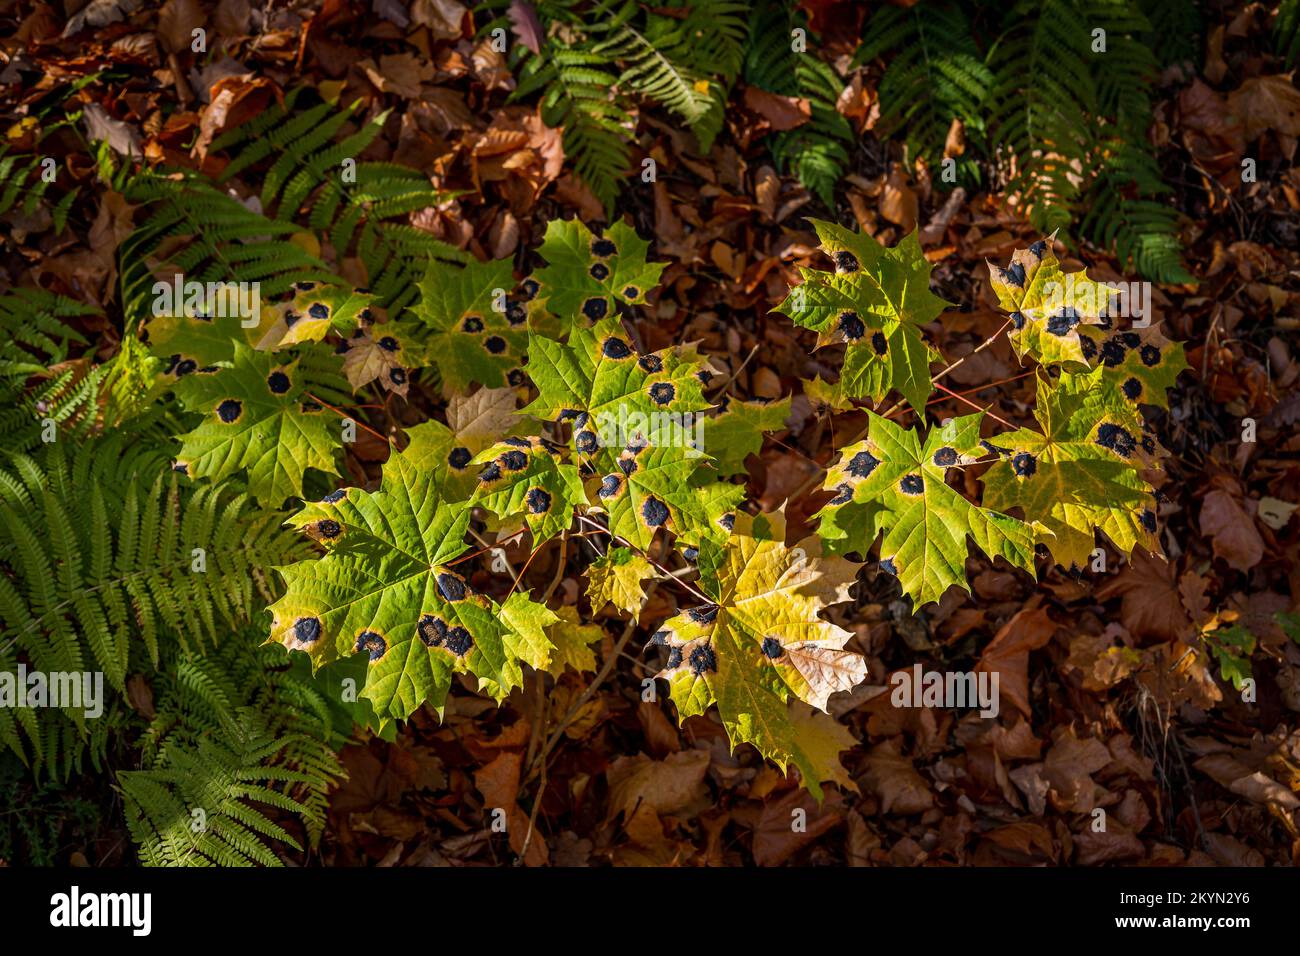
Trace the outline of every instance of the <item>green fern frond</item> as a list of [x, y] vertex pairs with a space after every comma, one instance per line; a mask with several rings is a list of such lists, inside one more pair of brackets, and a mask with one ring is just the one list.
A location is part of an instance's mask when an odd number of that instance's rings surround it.
[[753, 5], [741, 0], [695, 0], [687, 6], [687, 13], [678, 32], [680, 37], [675, 48], [683, 60], [699, 71], [719, 75], [728, 85], [736, 79], [743, 67], [749, 36]]
[[1291, 69], [1300, 57], [1300, 0], [1282, 0], [1278, 7], [1273, 29], [1275, 47], [1286, 68]]
[[[541, 117], [549, 127], [561, 129], [566, 157], [573, 162], [575, 171], [610, 214], [628, 170], [634, 120], [615, 92], [618, 74], [608, 57], [593, 52], [581, 18], [571, 10], [572, 4], [545, 4], [536, 11], [546, 27], [561, 23], [563, 30], [549, 29], [542, 52], [537, 56], [522, 44], [514, 44], [510, 61], [518, 73], [518, 85], [509, 100], [517, 102], [539, 93]], [[509, 23], [504, 16], [485, 24], [485, 32]], [[492, 2], [482, 9], [506, 5]], [[613, 19], [606, 26], [618, 25]]]
[[791, 43], [792, 30], [801, 22], [788, 5], [771, 5], [758, 11], [744, 60], [744, 77], [747, 84], [779, 95], [800, 97], [809, 101], [811, 113], [810, 121], [792, 130], [774, 134], [769, 145], [779, 170], [793, 174], [828, 206], [833, 206], [833, 190], [850, 159], [848, 147], [855, 139], [852, 128], [835, 106], [844, 84], [832, 67], [808, 53], [795, 53]]
[[[128, 802], [128, 824], [147, 865], [210, 865], [279, 864], [263, 837], [298, 847], [294, 838], [251, 803], [260, 802], [298, 815], [313, 846], [323, 830], [330, 788], [344, 775], [333, 748], [342, 742], [332, 730], [329, 704], [308, 675], [292, 672], [270, 648], [256, 648], [251, 630], [221, 643], [211, 655], [182, 655], [156, 685], [157, 715], [143, 741], [143, 770], [118, 775]], [[206, 748], [210, 740], [235, 741], [237, 746], [212, 751]], [[178, 796], [188, 811], [182, 816], [175, 815]]]
[[1076, 0], [1045, 0], [1032, 10], [1018, 7], [1014, 25], [992, 47], [986, 60], [995, 78], [989, 95], [990, 135], [1014, 162], [1009, 188], [1020, 193], [1031, 222], [1045, 233], [1066, 228], [1075, 220], [1087, 168], [1085, 164], [1094, 147], [1099, 101], [1089, 46], [1092, 29], [1085, 12]]
[[1099, 100], [1105, 115], [1114, 117], [1114, 126], [1091, 162], [1097, 172], [1089, 188], [1081, 233], [1099, 245], [1114, 252], [1123, 266], [1132, 265], [1143, 275], [1158, 282], [1183, 283], [1195, 281], [1183, 263], [1179, 236], [1180, 214], [1163, 200], [1173, 192], [1161, 174], [1146, 135], [1152, 119], [1150, 90], [1158, 75], [1158, 65], [1149, 39], [1154, 28], [1139, 8], [1125, 0], [1091, 0], [1091, 21], [1106, 32], [1105, 68], [1099, 71]]
[[1155, 56], [1145, 38], [1150, 34], [1151, 24], [1132, 0], [1089, 0], [1087, 11], [1091, 30], [1105, 30], [1105, 53], [1091, 53], [1096, 66], [1098, 104], [1102, 115], [1114, 118], [1114, 124], [1125, 139], [1144, 137], [1151, 120], [1151, 104], [1150, 89], [1160, 72]]
[[[78, 192], [76, 186], [55, 199], [49, 188], [55, 180], [47, 179], [45, 157], [12, 151], [9, 147], [0, 145], [0, 214], [16, 211], [25, 216], [33, 216], [43, 204], [47, 204], [56, 235], [63, 232], [69, 212]], [[42, 131], [42, 140], [52, 129]]]
[[1183, 282], [1191, 279], [1180, 259], [1177, 214], [1158, 200], [1168, 192], [1145, 136], [1151, 121], [1150, 88], [1157, 74], [1157, 63], [1144, 38], [1152, 29], [1136, 0], [1038, 0], [1020, 5], [1007, 17], [1012, 23], [986, 57], [995, 79], [990, 95], [990, 134], [1011, 170], [1008, 188], [1018, 195], [1031, 221], [1043, 231], [1066, 230], [1082, 219], [1082, 233], [1155, 280]]
[[[164, 636], [184, 648], [201, 649], [247, 619], [274, 597], [268, 568], [300, 556], [304, 546], [281, 528], [275, 514], [253, 513], [246, 496], [225, 484], [193, 488], [168, 470], [162, 449], [134, 446], [116, 436], [75, 445], [65, 440], [49, 444], [38, 455], [12, 454], [0, 467], [0, 670], [13, 671], [20, 659], [42, 673], [101, 671], [105, 685], [122, 692], [133, 652], [142, 649], [156, 667]], [[33, 738], [37, 728], [23, 718], [16, 725], [0, 726], [0, 741], [39, 766], [50, 761]], [[39, 717], [71, 721], [83, 735], [88, 734], [80, 709], [39, 711]], [[22, 729], [32, 744], [30, 758], [16, 730]]]
[[1112, 153], [1103, 158], [1096, 178], [1089, 188], [1086, 214], [1080, 225], [1080, 232], [1100, 247], [1112, 250], [1124, 266], [1130, 263], [1143, 275], [1162, 283], [1187, 283], [1195, 281], [1183, 262], [1179, 229], [1182, 216], [1162, 199], [1172, 192], [1161, 178], [1153, 157], [1138, 147], [1119, 142]]
[[146, 206], [145, 219], [118, 248], [122, 297], [128, 332], [151, 318], [158, 267], [168, 264], [188, 281], [223, 283], [260, 283], [262, 298], [272, 298], [288, 291], [297, 282], [341, 283], [322, 262], [290, 239], [300, 227], [264, 216], [188, 173], [166, 176], [148, 172], [137, 175], [126, 189], [127, 200]]
[[38, 289], [18, 289], [0, 297], [0, 449], [26, 452], [55, 433], [69, 438], [90, 433], [99, 425], [98, 395], [107, 373], [83, 360], [68, 361], [72, 345], [88, 345], [86, 338], [64, 319], [98, 314], [97, 310], [76, 301]]
[[[24, 708], [0, 708], [0, 742], [14, 753], [0, 752], [0, 759], [16, 761], [35, 782], [45, 784], [67, 781], [83, 774], [103, 772], [112, 739], [126, 727], [130, 714], [119, 697], [106, 703], [104, 713], [97, 719], [85, 721], [80, 728], [72, 720], [53, 718], [48, 712]], [[0, 654], [0, 672], [16, 673], [14, 662]], [[25, 740], [27, 753], [19, 749]]]
[[815, 59], [804, 59], [797, 64], [795, 70], [799, 97], [810, 100], [811, 121], [792, 130], [776, 134], [771, 147], [779, 166], [790, 171], [829, 207], [833, 205], [833, 190], [851, 160], [847, 145], [853, 142], [852, 128], [834, 105], [844, 84], [830, 65]]
[[220, 739], [205, 736], [185, 745], [169, 748], [157, 766], [144, 770], [119, 772], [117, 778], [124, 800], [128, 829], [139, 850], [141, 861], [148, 866], [279, 866], [282, 862], [267, 842], [274, 841], [302, 849], [293, 835], [267, 815], [267, 807], [298, 816], [310, 834], [319, 834], [324, 825], [324, 796], [335, 778], [289, 767], [287, 755], [311, 740], [295, 733], [274, 735], [254, 711], [241, 709]]
[[1201, 55], [1205, 27], [1198, 0], [1139, 0], [1138, 6], [1151, 27], [1144, 37], [1144, 41], [1156, 55], [1161, 66], [1198, 61]]
[[68, 357], [68, 348], [70, 344], [87, 345], [88, 341], [78, 330], [62, 320], [97, 314], [98, 310], [80, 302], [39, 289], [20, 289], [0, 296], [0, 368], [8, 372], [43, 373], [49, 364], [60, 362]]
[[545, 56], [533, 57], [520, 45], [515, 56], [521, 61], [519, 84], [511, 100], [518, 100], [542, 89], [541, 114], [546, 125], [562, 130], [565, 155], [573, 161], [575, 171], [609, 213], [612, 209], [631, 162], [629, 141], [634, 123], [630, 114], [617, 102], [612, 93], [616, 78], [604, 58], [588, 52], [563, 46], [557, 41], [548, 41]]
[[727, 93], [741, 66], [748, 31], [746, 5], [728, 0], [698, 0], [690, 5], [685, 20], [649, 12], [642, 28], [632, 19], [638, 5], [628, 0], [608, 24], [603, 21], [604, 11], [590, 19], [593, 24], [599, 20], [604, 37], [592, 46], [592, 53], [624, 64], [619, 83], [678, 114], [696, 136], [703, 152], [707, 153], [721, 128]]
[[[702, 151], [707, 152], [722, 123], [721, 103], [708, 80], [671, 59], [651, 42], [644, 33], [631, 26], [626, 25], [593, 47], [593, 54], [614, 61], [624, 61], [626, 65], [619, 77], [619, 83], [664, 106], [681, 117], [698, 138]], [[704, 86], [702, 91], [697, 84]]]
[[[984, 150], [984, 105], [994, 79], [975, 44], [970, 19], [959, 6], [947, 4], [919, 4], [908, 9], [886, 5], [877, 9], [867, 22], [863, 41], [854, 58], [855, 66], [892, 53], [878, 88], [881, 110], [878, 129], [883, 136], [904, 129], [909, 158], [922, 158], [934, 168], [943, 157], [947, 136], [954, 120], [961, 120], [971, 146]], [[973, 178], [978, 168], [968, 161], [961, 166], [967, 178]]]
[[[741, 0], [700, 0], [672, 9], [648, 9], [632, 0], [602, 0], [590, 5], [561, 1], [535, 5], [546, 38], [538, 55], [515, 43], [509, 59], [519, 78], [512, 102], [540, 93], [543, 121], [563, 131], [565, 152], [582, 180], [610, 213], [627, 175], [634, 129], [632, 95], [662, 105], [683, 120], [707, 153], [721, 128], [728, 91], [741, 69], [752, 10]], [[511, 26], [505, 15], [486, 20], [480, 33]], [[495, 13], [508, 5], [501, 0], [480, 3], [475, 10]]]
[[311, 229], [329, 242], [338, 258], [355, 255], [361, 259], [379, 303], [396, 314], [416, 300], [416, 286], [430, 259], [464, 264], [469, 254], [407, 224], [409, 214], [445, 203], [453, 194], [432, 188], [427, 177], [415, 169], [388, 162], [357, 162], [357, 158], [381, 132], [387, 112], [361, 122], [355, 131], [347, 132], [361, 100], [341, 109], [324, 102], [299, 110], [304, 87], [288, 94], [284, 106], [272, 106], [251, 123], [216, 138], [210, 149], [227, 152], [234, 158], [221, 174], [223, 183], [260, 163], [268, 162], [260, 198], [263, 210], [278, 221], [293, 222], [304, 211]]

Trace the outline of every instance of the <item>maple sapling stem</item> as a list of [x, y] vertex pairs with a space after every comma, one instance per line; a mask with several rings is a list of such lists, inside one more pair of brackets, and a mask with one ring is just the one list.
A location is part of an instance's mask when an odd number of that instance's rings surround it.
[[522, 569], [516, 577], [511, 589], [507, 596], [507, 600], [518, 589], [523, 576], [526, 572], [534, 559], [540, 552], [547, 542], [543, 542], [532, 550]]
[[387, 444], [391, 445], [392, 441], [391, 437], [384, 436], [365, 423], [350, 415], [345, 413], [340, 409], [324, 401], [310, 392], [304, 392], [311, 400], [316, 402], [338, 415], [342, 418], [353, 421], [361, 428]]
[[445, 566], [450, 567], [480, 556], [522, 535], [527, 528], [522, 528], [490, 545], [486, 544], [478, 534], [471, 529], [470, 533], [484, 546], [478, 550], [462, 556], [445, 563]]
[[[571, 706], [555, 730], [551, 733], [541, 751], [529, 764], [523, 776], [523, 782], [531, 780], [534, 767], [540, 760], [545, 773], [545, 761], [571, 721], [609, 675], [637, 627], [639, 615], [634, 615], [627, 623], [623, 633], [593, 680]], [[658, 581], [652, 581], [645, 591], [647, 604], [653, 596], [658, 586]], [[540, 791], [537, 798], [540, 802]]]
[[1016, 426], [990, 410], [967, 398], [963, 394], [954, 391], [939, 383], [935, 383], [938, 388], [954, 398], [973, 408], [985, 413], [989, 417], [1010, 429], [1014, 430]]
[[529, 741], [524, 763], [526, 765], [531, 762], [541, 739], [542, 728], [545, 718], [545, 713], [549, 712], [549, 703], [544, 696], [544, 673], [540, 670], [533, 670], [531, 683], [531, 697], [530, 704], [532, 711]]
[[569, 530], [565, 528], [560, 535], [560, 548], [555, 575], [540, 600], [545, 605], [561, 583], [566, 566]]
[[[987, 414], [995, 420], [1012, 429], [1016, 427], [994, 413], [963, 397], [966, 392], [961, 393], [954, 392], [939, 383], [940, 379], [962, 364], [966, 360], [991, 345], [1012, 324], [1009, 317], [993, 334], [968, 354], [956, 360], [937, 373], [932, 380], [935, 387], [951, 396]], [[823, 465], [808, 457], [818, 470], [787, 498], [795, 501], [809, 492], [818, 482], [823, 474], [829, 471], [829, 465]], [[870, 420], [856, 435], [841, 446], [832, 445], [836, 448], [848, 447], [865, 438], [869, 432]], [[966, 391], [974, 392], [1016, 380], [1032, 374], [1032, 370], [1021, 375], [980, 386]], [[878, 413], [881, 418], [889, 418], [900, 409], [906, 407], [906, 399], [900, 399], [882, 413]], [[926, 401], [926, 407], [946, 399], [937, 398]], [[833, 422], [833, 411], [830, 417]]]
[[609, 534], [611, 538], [618, 541], [639, 554], [666, 577], [670, 578], [699, 598], [706, 604], [710, 604], [714, 602], [687, 582], [683, 581], [673, 572], [666, 568], [653, 558], [645, 551], [586, 516], [579, 515], [579, 520], [592, 525], [604, 533]]
[[520, 863], [526, 863], [526, 856], [535, 827], [537, 816], [545, 793], [547, 782], [547, 763], [543, 761], [541, 767], [539, 783], [530, 812], [528, 826], [518, 857]]

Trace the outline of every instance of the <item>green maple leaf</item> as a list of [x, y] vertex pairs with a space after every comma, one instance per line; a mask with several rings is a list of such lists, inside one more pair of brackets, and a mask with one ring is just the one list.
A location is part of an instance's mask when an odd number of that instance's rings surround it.
[[579, 672], [590, 672], [595, 670], [595, 655], [590, 645], [604, 637], [603, 628], [597, 624], [582, 624], [577, 608], [563, 605], [557, 612], [557, 620], [547, 630], [547, 638], [553, 646], [550, 659], [544, 668], [553, 676], [560, 677], [567, 667]]
[[845, 725], [829, 714], [814, 708], [799, 700], [789, 702], [790, 717], [795, 727], [801, 749], [816, 772], [816, 778], [821, 782], [834, 782], [846, 791], [858, 792], [858, 787], [840, 760], [840, 753], [860, 747], [860, 743]]
[[801, 383], [805, 395], [815, 406], [824, 405], [834, 412], [852, 411], [856, 406], [851, 398], [845, 394], [840, 382], [830, 383], [818, 377], [811, 379], [802, 379]]
[[[477, 469], [473, 464], [473, 457], [482, 446], [473, 447], [476, 443], [454, 432], [444, 424], [430, 420], [407, 430], [408, 444], [401, 452], [400, 460], [408, 465], [417, 462], [437, 488], [442, 500], [461, 502], [468, 500], [477, 485]], [[468, 448], [465, 442], [472, 442]]]
[[203, 423], [183, 437], [177, 464], [191, 476], [217, 480], [247, 470], [249, 490], [257, 499], [277, 506], [290, 496], [301, 497], [304, 471], [311, 468], [336, 476], [335, 456], [341, 447], [341, 420], [327, 411], [312, 397], [312, 388], [335, 389], [343, 384], [335, 375], [324, 381], [307, 373], [298, 360], [256, 352], [241, 343], [235, 343], [232, 367], [190, 376], [177, 383], [178, 394], [187, 410], [203, 412]]
[[608, 466], [614, 452], [638, 434], [651, 441], [683, 443], [693, 440], [695, 413], [711, 407], [702, 390], [703, 364], [682, 354], [680, 349], [668, 348], [644, 356], [636, 353], [617, 319], [599, 321], [592, 329], [576, 328], [567, 343], [559, 343], [537, 335], [530, 336], [527, 371], [540, 394], [523, 412], [543, 419], [573, 422], [573, 447], [580, 453]]
[[632, 444], [620, 454], [616, 468], [602, 478], [593, 503], [608, 513], [608, 530], [643, 551], [647, 549], [659, 528], [671, 530], [683, 543], [698, 546], [703, 539], [723, 539], [728, 533], [728, 518], [744, 495], [744, 487], [707, 480], [713, 471], [702, 465], [703, 457], [693, 449], [676, 446], [664, 447]]
[[988, 262], [991, 284], [1001, 306], [1011, 316], [1010, 341], [1018, 357], [1028, 355], [1043, 364], [1087, 363], [1080, 333], [1080, 326], [1106, 326], [1112, 291], [1104, 284], [1088, 278], [1085, 271], [1065, 274], [1052, 250], [1052, 236], [1015, 251], [1007, 269]]
[[1042, 530], [1039, 537], [1060, 565], [1084, 568], [1095, 545], [1095, 532], [1100, 530], [1126, 555], [1139, 545], [1156, 554], [1159, 550], [1154, 501], [1150, 485], [1140, 476], [1136, 466], [1144, 461], [1143, 436], [1131, 430], [1126, 408], [1113, 391], [1103, 386], [1104, 367], [1080, 375], [1062, 374], [1054, 384], [1042, 375], [1038, 379], [1035, 415], [1041, 430], [1021, 429], [996, 435], [991, 441], [1003, 456], [984, 476], [984, 504], [1001, 511], [1020, 507], [1027, 520], [1038, 524]]
[[1081, 346], [1085, 357], [1092, 367], [1103, 367], [1100, 382], [1103, 393], [1113, 397], [1115, 408], [1135, 430], [1141, 430], [1143, 421], [1139, 406], [1145, 404], [1168, 408], [1167, 390], [1174, 386], [1178, 376], [1187, 366], [1182, 344], [1168, 340], [1155, 326], [1133, 330], [1113, 330], [1109, 332], [1090, 326], [1080, 326]]
[[868, 439], [841, 450], [841, 460], [828, 472], [825, 487], [836, 495], [822, 510], [819, 533], [833, 550], [865, 553], [882, 530], [881, 567], [897, 575], [904, 590], [918, 605], [938, 600], [951, 585], [967, 588], [964, 569], [968, 535], [986, 555], [1003, 557], [1015, 566], [1033, 573], [1034, 528], [1005, 514], [974, 505], [945, 481], [948, 470], [974, 461], [987, 453], [978, 435], [983, 413], [952, 419], [941, 428], [931, 429], [923, 445], [917, 433], [869, 412]]
[[860, 268], [874, 269], [886, 252], [886, 247], [869, 234], [844, 228], [836, 223], [809, 218], [818, 234], [820, 247], [833, 262], [837, 274], [849, 274]]
[[437, 463], [444, 449], [442, 432], [413, 430], [412, 444], [385, 463], [380, 488], [371, 494], [351, 487], [305, 507], [290, 521], [326, 546], [325, 557], [279, 568], [288, 592], [270, 608], [273, 616], [271, 639], [310, 655], [314, 668], [357, 653], [366, 653], [368, 664], [363, 694], [382, 718], [404, 718], [427, 700], [441, 713], [454, 673], [471, 673], [499, 700], [522, 681], [522, 664], [543, 666], [549, 656], [545, 614], [519, 594], [502, 607], [469, 589], [450, 563], [463, 552], [473, 504], [446, 500]]
[[1138, 403], [1167, 407], [1167, 392], [1186, 365], [1182, 344], [1167, 340], [1155, 326], [1119, 330], [1115, 324], [1116, 305], [1120, 300], [1119, 288], [1088, 278], [1086, 272], [1064, 273], [1051, 250], [1051, 237], [1015, 251], [1007, 269], [989, 263], [991, 283], [1002, 307], [1011, 314], [1010, 340], [1018, 356], [1029, 355], [1041, 363], [1106, 369], [1100, 380], [1108, 390], [1119, 392], [1128, 403], [1130, 424], [1141, 427]]
[[853, 234], [833, 224], [812, 219], [824, 249], [836, 264], [835, 274], [801, 268], [802, 281], [775, 310], [787, 315], [798, 325], [818, 331], [818, 347], [842, 342], [847, 346], [837, 392], [845, 398], [870, 398], [878, 402], [894, 389], [920, 412], [933, 389], [929, 366], [941, 357], [921, 336], [920, 327], [938, 317], [949, 304], [929, 291], [931, 266], [924, 256], [916, 232], [887, 249], [865, 234]]
[[701, 546], [699, 588], [713, 603], [691, 609], [665, 623], [653, 640], [669, 649], [668, 665], [657, 675], [667, 680], [681, 720], [701, 714], [715, 703], [733, 746], [748, 742], [784, 769], [793, 762], [800, 770], [805, 785], [820, 799], [828, 749], [823, 739], [808, 740], [802, 720], [787, 707], [789, 700], [801, 700], [824, 711], [832, 693], [851, 690], [867, 676], [866, 664], [861, 655], [842, 650], [851, 633], [820, 618], [821, 609], [847, 600], [859, 565], [840, 558], [823, 556], [821, 542], [812, 536], [790, 549], [783, 544], [784, 522], [777, 515], [737, 516], [734, 533], [721, 545], [709, 542]]
[[627, 548], [613, 547], [587, 567], [587, 593], [594, 611], [599, 611], [610, 603], [621, 610], [634, 614], [638, 613], [645, 602], [645, 595], [640, 582], [657, 576], [656, 570], [646, 559]]
[[264, 316], [262, 326], [265, 330], [257, 346], [261, 350], [272, 350], [323, 339], [330, 332], [349, 334], [371, 320], [370, 307], [378, 298], [372, 294], [358, 292], [350, 288], [306, 281], [296, 283], [286, 300], [273, 306], [269, 323]]
[[778, 431], [784, 428], [792, 407], [792, 399], [788, 397], [776, 402], [728, 400], [722, 413], [704, 420], [703, 449], [714, 459], [714, 466], [721, 477], [728, 477], [747, 472], [745, 461], [750, 454], [756, 454], [762, 449], [765, 432]]
[[649, 243], [639, 238], [633, 229], [621, 222], [614, 223], [601, 237], [595, 236], [582, 222], [576, 220], [553, 220], [548, 224], [544, 240], [538, 251], [548, 264], [532, 276], [537, 285], [534, 295], [545, 302], [546, 309], [557, 316], [564, 331], [614, 316], [616, 303], [630, 305], [646, 303], [646, 293], [655, 287], [666, 264], [645, 262]]
[[683, 509], [681, 523], [673, 527], [676, 538], [674, 544], [678, 549], [699, 548], [704, 540], [720, 542], [730, 534], [737, 508], [747, 495], [743, 485], [715, 480], [716, 473], [711, 467], [700, 467], [691, 478], [691, 508]]
[[439, 262], [433, 263], [420, 283], [421, 299], [413, 308], [414, 315], [435, 333], [427, 340], [427, 351], [437, 365], [448, 394], [467, 392], [471, 384], [476, 382], [494, 388], [506, 386], [508, 373], [517, 368], [527, 342], [526, 315], [521, 308], [512, 308], [505, 293], [515, 286], [510, 259], [487, 262], [473, 261], [462, 267]]
[[[182, 309], [155, 316], [146, 325], [151, 351], [169, 364], [167, 372], [180, 377], [197, 368], [226, 365], [233, 361], [235, 344], [239, 343], [267, 351], [320, 340], [330, 331], [350, 332], [362, 321], [374, 297], [356, 292], [349, 287], [312, 282], [297, 283], [283, 302], [258, 301], [258, 314], [240, 315], [236, 299], [218, 289], [216, 297], [204, 296], [184, 303]], [[256, 319], [252, 326], [244, 323]]]
[[150, 352], [164, 363], [158, 378], [170, 384], [200, 370], [227, 366], [233, 361], [236, 342], [252, 347], [258, 330], [244, 328], [238, 315], [211, 315], [185, 312], [154, 317], [146, 325]]
[[473, 500], [506, 521], [522, 517], [532, 533], [535, 545], [547, 540], [571, 526], [575, 507], [586, 505], [587, 501], [577, 466], [562, 462], [539, 438], [508, 438], [479, 454], [474, 463], [487, 466], [479, 472], [479, 484]]
[[[504, 625], [504, 645], [509, 655], [537, 670], [549, 669], [556, 654], [564, 653], [551, 636], [562, 623], [561, 618], [545, 605], [534, 601], [524, 591], [513, 591], [497, 609], [499, 618]], [[500, 701], [508, 694], [510, 688], [500, 688], [491, 678], [480, 678], [480, 689]]]

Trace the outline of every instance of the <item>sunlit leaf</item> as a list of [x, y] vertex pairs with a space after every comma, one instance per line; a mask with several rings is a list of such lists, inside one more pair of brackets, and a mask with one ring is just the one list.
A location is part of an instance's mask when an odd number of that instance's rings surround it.
[[819, 617], [822, 609], [848, 600], [858, 565], [840, 558], [823, 556], [821, 542], [813, 536], [790, 548], [783, 543], [784, 527], [778, 516], [736, 516], [734, 533], [720, 546], [707, 541], [701, 548], [699, 589], [713, 602], [694, 607], [666, 622], [653, 638], [668, 649], [668, 662], [658, 676], [667, 680], [681, 719], [704, 713], [715, 703], [733, 746], [749, 742], [784, 769], [792, 763], [799, 768], [804, 784], [820, 798], [829, 748], [821, 737], [809, 737], [802, 721], [786, 704], [795, 698], [825, 711], [830, 694], [850, 690], [867, 676], [866, 663], [861, 656], [843, 649], [851, 633]]
[[880, 567], [898, 576], [904, 591], [919, 605], [938, 600], [950, 586], [968, 588], [964, 569], [968, 535], [986, 555], [1003, 557], [1014, 566], [1033, 572], [1034, 528], [1020, 520], [974, 504], [946, 482], [948, 472], [989, 454], [980, 441], [981, 413], [951, 420], [945, 426], [931, 430], [923, 443], [917, 433], [870, 412], [868, 439], [840, 450], [840, 461], [829, 470], [824, 487], [836, 494], [820, 513], [819, 533], [834, 551], [866, 553], [881, 531]]
[[941, 357], [923, 338], [920, 327], [938, 318], [948, 304], [929, 290], [930, 264], [925, 258], [915, 232], [906, 237], [893, 248], [885, 248], [865, 234], [854, 234], [831, 223], [812, 219], [824, 249], [835, 264], [835, 273], [801, 268], [802, 283], [795, 287], [776, 310], [789, 316], [798, 325], [818, 331], [818, 347], [841, 343], [847, 346], [837, 390], [837, 403], [853, 398], [883, 399], [891, 390], [899, 392], [916, 409], [921, 410], [932, 390], [929, 366]]
[[557, 316], [564, 331], [615, 316], [616, 304], [632, 305], [644, 303], [648, 292], [656, 287], [665, 264], [645, 262], [649, 244], [622, 222], [616, 222], [601, 236], [596, 236], [579, 220], [549, 221], [544, 241], [538, 251], [548, 264], [532, 277], [539, 286], [533, 293], [545, 302], [547, 310]]

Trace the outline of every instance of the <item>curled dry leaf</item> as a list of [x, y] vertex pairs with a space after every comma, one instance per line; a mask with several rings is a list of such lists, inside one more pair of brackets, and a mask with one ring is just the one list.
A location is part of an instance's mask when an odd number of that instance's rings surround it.
[[1223, 558], [1231, 568], [1241, 571], [1247, 571], [1262, 560], [1264, 552], [1264, 543], [1253, 521], [1237, 501], [1226, 490], [1216, 489], [1209, 492], [1202, 501], [1200, 523], [1202, 532], [1212, 539], [1215, 555]]

